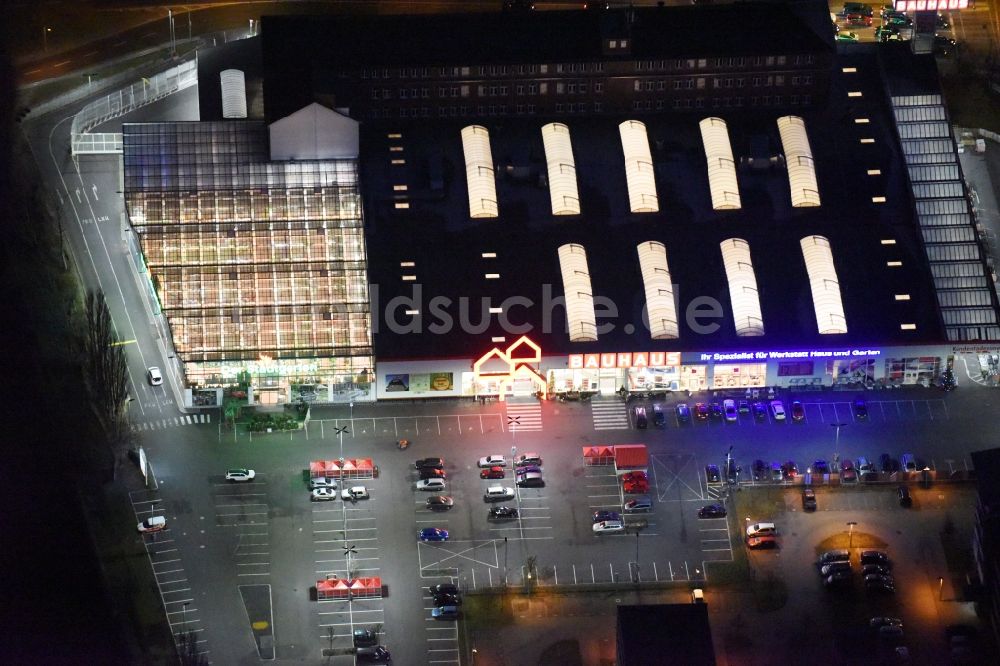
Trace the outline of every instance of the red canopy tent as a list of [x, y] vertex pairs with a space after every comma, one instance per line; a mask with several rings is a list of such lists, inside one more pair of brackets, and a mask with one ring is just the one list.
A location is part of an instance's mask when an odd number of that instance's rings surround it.
[[613, 447], [601, 445], [599, 446], [583, 447], [583, 453], [585, 466], [591, 466], [610, 465], [614, 463], [614, 454]]
[[315, 478], [322, 477], [326, 476], [326, 463], [322, 461], [311, 461], [310, 464], [310, 478]]
[[335, 579], [333, 580], [321, 580], [317, 582], [317, 599], [321, 600], [330, 599], [344, 599], [348, 597], [350, 590], [348, 583], [342, 579]]

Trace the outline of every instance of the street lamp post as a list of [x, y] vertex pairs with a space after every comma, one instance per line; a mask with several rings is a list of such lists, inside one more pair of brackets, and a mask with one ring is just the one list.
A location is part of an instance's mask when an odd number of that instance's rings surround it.
[[338, 426], [334, 428], [336, 434], [338, 434], [340, 442], [340, 461], [343, 462], [345, 458], [344, 459], [343, 442], [343, 435], [349, 432], [346, 427], [340, 427]]
[[938, 577], [939, 589], [939, 601], [943, 601], [943, 589], [944, 577]]
[[846, 423], [834, 423], [829, 424], [836, 429], [835, 440], [835, 456], [838, 456], [839, 448], [839, 436], [841, 428], [847, 425]]
[[639, 539], [640, 535], [638, 531], [635, 533], [636, 539], [636, 543], [635, 566], [635, 582], [637, 585], [640, 581], [639, 564]]
[[43, 27], [43, 51], [47, 53], [47, 34], [53, 30], [48, 27]]
[[188, 634], [186, 624], [186, 610], [190, 602], [184, 602], [182, 606], [182, 623], [183, 627], [182, 629], [181, 640], [186, 646]]
[[854, 521], [848, 521], [847, 524], [849, 528], [849, 549], [852, 548], [853, 538], [853, 529], [858, 524]]

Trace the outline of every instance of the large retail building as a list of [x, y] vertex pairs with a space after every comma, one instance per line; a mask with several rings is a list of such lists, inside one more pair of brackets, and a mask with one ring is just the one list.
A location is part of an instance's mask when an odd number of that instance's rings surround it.
[[[330, 401], [416, 397], [662, 391], [870, 383], [932, 382], [958, 349], [996, 346], [1000, 333], [996, 293], [976, 233], [933, 60], [892, 44], [835, 47], [824, 2], [668, 8], [360, 18], [263, 17], [260, 37], [201, 54], [199, 64], [200, 122], [126, 125], [124, 134], [127, 208], [188, 381], [194, 386], [226, 385], [242, 374], [277, 403], [304, 395]], [[233, 114], [233, 71], [244, 87]]]

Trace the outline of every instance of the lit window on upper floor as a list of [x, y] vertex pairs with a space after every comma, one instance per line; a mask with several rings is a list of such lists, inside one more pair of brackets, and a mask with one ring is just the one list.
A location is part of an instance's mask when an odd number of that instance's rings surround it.
[[905, 323], [900, 325], [900, 329], [903, 330], [916, 330], [916, 324], [912, 323]]
[[481, 255], [482, 258], [496, 258], [497, 254], [494, 252], [483, 252]]
[[897, 242], [893, 239], [883, 239], [880, 241], [881, 245], [895, 245], [896, 243]]
[[858, 91], [852, 91], [848, 92], [848, 97], [863, 97], [862, 92]]
[[857, 72], [857, 68], [855, 67], [843, 67], [842, 70], [843, 73], [855, 73]]
[[893, 261], [888, 261], [886, 265], [888, 266], [886, 267], [899, 267], [903, 266], [902, 261], [895, 260]]
[[410, 206], [408, 202], [396, 202], [395, 204], [395, 208], [398, 209], [409, 209]]
[[872, 202], [875, 203], [885, 203], [886, 201], [886, 197], [882, 196], [873, 196], [872, 198]]
[[867, 175], [874, 176], [881, 175], [881, 170], [879, 169], [870, 169], [868, 170], [867, 171]]
[[857, 118], [853, 121], [857, 124], [867, 124], [871, 121], [867, 118]]
[[405, 159], [392, 159], [391, 162], [392, 165], [403, 165], [406, 163]]
[[394, 185], [393, 188], [394, 191], [406, 191], [408, 190], [408, 186], [406, 185]]
[[484, 277], [486, 278], [484, 279], [499, 279], [501, 274], [497, 273], [486, 273]]
[[404, 261], [400, 262], [400, 267], [415, 267], [415, 262], [413, 261]]
[[399, 133], [389, 133], [388, 135], [387, 133], [387, 138], [392, 139], [401, 139], [403, 134]]
[[403, 146], [390, 146], [390, 152], [401, 152], [404, 150]]
[[898, 301], [909, 301], [910, 299], [910, 295], [908, 294], [895, 294], [895, 300]]
[[861, 138], [859, 143], [866, 144], [873, 144], [875, 143], [875, 139], [873, 138]]
[[489, 313], [492, 314], [500, 314], [504, 311], [502, 307], [490, 307], [489, 309]]

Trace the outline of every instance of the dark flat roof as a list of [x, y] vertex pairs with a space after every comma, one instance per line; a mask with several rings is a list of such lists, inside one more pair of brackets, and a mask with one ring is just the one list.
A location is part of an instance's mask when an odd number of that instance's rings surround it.
[[[809, 27], [808, 9], [793, 10], [783, 3], [741, 3], [715, 6], [650, 7], [601, 11], [554, 11], [362, 16], [263, 16], [261, 27], [265, 73], [266, 115], [272, 122], [313, 101], [312, 94], [330, 93], [338, 86], [338, 73], [347, 69], [414, 66], [582, 62], [709, 56], [811, 53], [833, 49], [832, 30], [822, 36]], [[630, 50], [619, 55], [603, 55], [603, 37], [629, 38]], [[351, 100], [337, 100], [337, 106], [348, 106]]]
[[[788, 111], [749, 110], [634, 116], [647, 124], [661, 207], [657, 214], [630, 214], [618, 123], [627, 118], [562, 117], [572, 134], [582, 209], [581, 216], [552, 217], [548, 190], [536, 184], [498, 177], [499, 219], [470, 220], [460, 129], [467, 124], [433, 120], [410, 124], [366, 124], [362, 137], [362, 179], [371, 281], [378, 286], [380, 317], [392, 296], [412, 295], [415, 283], [422, 289], [421, 313], [427, 313], [431, 297], [492, 299], [494, 307], [509, 296], [528, 297], [537, 306], [512, 310], [511, 322], [528, 322], [546, 354], [649, 349], [679, 350], [825, 348], [935, 342], [944, 340], [926, 259], [918, 235], [902, 159], [880, 83], [873, 54], [850, 56], [859, 73], [850, 75], [850, 89], [864, 89], [863, 103], [849, 99], [838, 66], [828, 107], [803, 114], [814, 155], [822, 205], [818, 208], [792, 209], [786, 170], [759, 172], [737, 169], [743, 210], [713, 211], [698, 120], [716, 114], [727, 121], [735, 159], [749, 154], [751, 140], [764, 136], [776, 155], [781, 147], [775, 119]], [[619, 309], [613, 331], [600, 335], [598, 343], [570, 343], [562, 307], [554, 310], [549, 332], [540, 332], [546, 284], [555, 298], [564, 292], [556, 248], [570, 242], [585, 246], [594, 294], [609, 298]], [[664, 242], [679, 304], [680, 339], [654, 344], [641, 321], [646, 298], [635, 245], [649, 239]], [[847, 335], [819, 335], [800, 239], [813, 233], [829, 238], [841, 288], [848, 330]], [[425, 331], [434, 318], [423, 318], [424, 333], [396, 334], [380, 321], [374, 340], [379, 359], [465, 357], [504, 332], [495, 321], [482, 332], [438, 335]], [[760, 337], [736, 337], [719, 242], [736, 237], [749, 241], [766, 333]], [[540, 128], [549, 118], [487, 119], [494, 163], [546, 171]], [[683, 320], [690, 301], [703, 295], [718, 299], [725, 311], [718, 332], [697, 335]], [[394, 185], [407, 184], [410, 210], [395, 211], [392, 198]], [[405, 166], [390, 166], [389, 144], [404, 146]], [[875, 145], [860, 144], [854, 117], [870, 118], [862, 134], [875, 138]], [[884, 194], [887, 203], [875, 206], [870, 198]], [[917, 324], [915, 331], [900, 331], [902, 322]], [[402, 140], [385, 138], [390, 131], [401, 131]], [[887, 260], [902, 260], [900, 268], [886, 267]], [[403, 282], [402, 274], [416, 274], [416, 282]], [[483, 279], [486, 272], [501, 274], [498, 280]], [[496, 259], [482, 259], [482, 252], [497, 252]], [[877, 178], [866, 174], [875, 167], [883, 173]], [[895, 246], [881, 245], [884, 238], [896, 239]], [[910, 301], [894, 300], [901, 293], [910, 294]], [[444, 187], [432, 189], [431, 180], [440, 180]], [[476, 307], [470, 321], [482, 320]]]
[[686, 666], [713, 666], [716, 662], [706, 604], [650, 604], [646, 605], [618, 605], [617, 610], [617, 653], [619, 666], [645, 666], [649, 664], [682, 664]]

